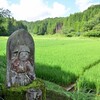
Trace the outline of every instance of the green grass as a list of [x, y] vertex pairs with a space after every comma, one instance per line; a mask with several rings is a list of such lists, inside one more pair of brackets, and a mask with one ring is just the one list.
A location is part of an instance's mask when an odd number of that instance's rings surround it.
[[0, 55], [4, 55], [6, 51], [6, 47], [7, 37], [0, 37]]
[[[86, 89], [84, 89], [80, 91], [69, 92], [65, 90], [65, 89], [58, 85], [51, 82], [45, 81], [44, 81], [46, 86], [47, 92], [47, 97], [51, 98], [49, 99], [52, 100], [50, 99], [55, 100], [59, 100], [57, 99], [62, 100], [99, 100], [100, 98], [96, 99], [94, 98], [96, 98], [95, 94], [91, 93], [88, 93], [84, 90]], [[62, 99], [59, 99], [60, 98]]]
[[[36, 76], [40, 78], [54, 82], [61, 85], [67, 85], [76, 82], [77, 79], [84, 74], [84, 71], [89, 71], [89, 68], [94, 66], [95, 65], [96, 67], [96, 61], [97, 63], [100, 59], [100, 51], [99, 53], [100, 47], [100, 39], [80, 38], [69, 38], [61, 37], [63, 38], [57, 37], [58, 38], [53, 37], [49, 37], [43, 36], [45, 37], [40, 36], [38, 37], [34, 37], [35, 43], [35, 53], [36, 71]], [[6, 44], [7, 38], [1, 37], [0, 38], [0, 60], [2, 64], [2, 59], [5, 59], [4, 54], [5, 54]], [[5, 71], [5, 68], [1, 66], [0, 70], [1, 70], [0, 76], [4, 76]], [[96, 76], [96, 79], [100, 80], [100, 77], [98, 76]], [[90, 75], [89, 73], [88, 76], [86, 74], [85, 77], [89, 77]], [[3, 83], [4, 81], [4, 77], [3, 78], [2, 81]], [[4, 60], [3, 62], [5, 63], [6, 61]], [[96, 72], [98, 70], [95, 70], [95, 74]], [[98, 88], [100, 87], [99, 85]], [[4, 71], [2, 71], [3, 69]], [[95, 76], [94, 77], [95, 79]], [[95, 83], [95, 80], [94, 81]], [[92, 81], [91, 82], [92, 84]]]
[[[96, 93], [96, 94], [100, 94], [100, 64], [98, 64], [96, 65], [89, 69], [90, 70], [85, 71], [84, 75], [80, 77], [79, 82], [79, 87], [84, 87], [82, 88], [87, 87], [90, 91], [90, 88], [92, 92], [97, 92]], [[94, 91], [94, 90], [95, 90], [96, 91]]]
[[[100, 40], [96, 39], [95, 40], [91, 39], [87, 39], [71, 38], [72, 39], [67, 38], [59, 39], [52, 38], [50, 39], [37, 39], [35, 40], [36, 44], [36, 57], [37, 67], [39, 72], [42, 77], [45, 75], [46, 78], [47, 76], [49, 80], [51, 75], [52, 77], [50, 78], [54, 77], [56, 82], [58, 78], [59, 83], [60, 82], [62, 82], [62, 84], [67, 83], [65, 84], [70, 83], [75, 81], [75, 78], [79, 77], [84, 71], [87, 68], [93, 63], [94, 63], [100, 59], [100, 54], [99, 50], [100, 48], [99, 43], [100, 45]], [[40, 72], [39, 70], [40, 68]]]

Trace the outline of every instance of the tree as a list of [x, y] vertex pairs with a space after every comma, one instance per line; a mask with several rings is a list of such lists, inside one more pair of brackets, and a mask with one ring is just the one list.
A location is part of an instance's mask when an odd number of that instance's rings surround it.
[[9, 19], [11, 15], [11, 13], [12, 12], [7, 9], [0, 8], [0, 25], [3, 21], [3, 19], [8, 17]]
[[2, 32], [5, 36], [6, 32], [6, 30], [4, 26], [2, 25], [5, 20], [5, 18], [10, 18], [11, 14], [11, 12], [7, 9], [0, 8], [0, 35], [3, 35], [1, 34]]
[[11, 17], [11, 11], [10, 11], [7, 9], [0, 8], [0, 17]]
[[0, 36], [8, 36], [12, 34], [15, 30], [20, 29], [22, 28], [27, 30], [26, 24], [25, 26], [22, 22], [23, 21], [17, 21], [12, 17], [11, 16], [11, 12], [7, 9], [0, 8]]

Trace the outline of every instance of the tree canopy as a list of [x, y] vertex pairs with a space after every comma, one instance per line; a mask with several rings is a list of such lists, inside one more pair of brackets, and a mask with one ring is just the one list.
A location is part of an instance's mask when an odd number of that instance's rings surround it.
[[16, 30], [20, 28], [23, 28], [27, 30], [27, 28], [21, 21], [17, 21], [12, 17], [11, 16], [11, 11], [10, 11], [7, 9], [0, 8], [0, 36], [8, 36], [14, 32]]

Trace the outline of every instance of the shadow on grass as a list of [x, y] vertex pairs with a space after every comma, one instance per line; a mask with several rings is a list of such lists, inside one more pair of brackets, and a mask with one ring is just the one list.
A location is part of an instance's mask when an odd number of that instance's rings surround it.
[[56, 65], [55, 66], [47, 65], [39, 63], [36, 63], [36, 68], [35, 66], [36, 70], [36, 76], [45, 80], [46, 80], [56, 83], [60, 85], [67, 85], [75, 82], [77, 78], [78, 77], [74, 76], [76, 75], [70, 72], [66, 72], [62, 70], [60, 66]]
[[[67, 85], [75, 82], [77, 78], [73, 73], [63, 71], [60, 66], [56, 65], [57, 66], [46, 65], [39, 63], [34, 64], [36, 65], [35, 69], [36, 75], [37, 77], [42, 79], [56, 83], [60, 85]], [[6, 64], [7, 66], [6, 61], [6, 56], [4, 55], [5, 56], [0, 56], [0, 83], [4, 83], [5, 82], [6, 72]]]
[[0, 83], [5, 83], [6, 75], [6, 56], [1, 56], [0, 54]]

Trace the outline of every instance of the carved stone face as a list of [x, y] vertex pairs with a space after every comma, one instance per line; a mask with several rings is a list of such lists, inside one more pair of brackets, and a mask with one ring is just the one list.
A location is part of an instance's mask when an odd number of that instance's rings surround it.
[[21, 53], [20, 51], [19, 58], [21, 61], [25, 61], [28, 60], [29, 56], [29, 53], [24, 51], [22, 51]]

